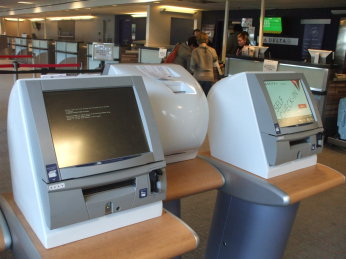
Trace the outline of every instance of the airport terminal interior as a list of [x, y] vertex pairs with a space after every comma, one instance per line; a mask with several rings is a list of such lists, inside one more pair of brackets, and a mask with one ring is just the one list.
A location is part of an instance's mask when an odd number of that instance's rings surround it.
[[[0, 2], [0, 259], [27, 258], [170, 258], [195, 259], [203, 258], [268, 259], [285, 259], [346, 258], [346, 13], [346, 1], [250, 0], [174, 1], [104, 0], [100, 1], [40, 0], [25, 2], [5, 0]], [[207, 94], [189, 68], [165, 62], [177, 43], [181, 45], [194, 34], [194, 28], [208, 34], [209, 45], [215, 49], [219, 59], [213, 65], [213, 85]], [[231, 54], [228, 46], [237, 26], [248, 34], [249, 45], [242, 47], [240, 55]]]

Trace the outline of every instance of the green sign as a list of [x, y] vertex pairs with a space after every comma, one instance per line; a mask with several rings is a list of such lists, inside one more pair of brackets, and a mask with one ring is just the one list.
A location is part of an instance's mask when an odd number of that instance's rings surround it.
[[282, 33], [282, 22], [281, 17], [265, 17], [264, 20], [263, 32], [265, 33], [269, 33], [278, 34]]

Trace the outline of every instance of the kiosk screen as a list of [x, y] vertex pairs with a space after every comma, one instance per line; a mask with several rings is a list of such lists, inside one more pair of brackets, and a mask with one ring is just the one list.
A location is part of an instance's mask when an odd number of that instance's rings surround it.
[[141, 153], [149, 152], [149, 149], [141, 118], [133, 88], [129, 87], [105, 88], [82, 90], [57, 91], [47, 92], [43, 92], [45, 105], [52, 138], [58, 162], [60, 168], [82, 165], [99, 164], [125, 159]]
[[286, 127], [299, 125], [304, 124], [311, 123], [315, 121], [307, 98], [305, 92], [304, 86], [301, 80], [283, 80], [281, 81], [265, 81], [264, 83], [267, 90], [275, 112], [278, 122], [280, 127]]

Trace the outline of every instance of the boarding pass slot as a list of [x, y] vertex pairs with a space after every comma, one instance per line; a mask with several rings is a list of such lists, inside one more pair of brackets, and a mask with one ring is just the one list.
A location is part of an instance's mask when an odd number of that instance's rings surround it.
[[301, 139], [290, 141], [289, 143], [291, 148], [293, 148], [303, 144], [310, 143], [310, 137], [308, 137], [306, 138]]
[[123, 181], [109, 184], [95, 187], [91, 188], [84, 189], [82, 190], [83, 194], [84, 197], [103, 192], [116, 189], [127, 187], [135, 187], [136, 185], [136, 181], [135, 179], [131, 179], [129, 180]]

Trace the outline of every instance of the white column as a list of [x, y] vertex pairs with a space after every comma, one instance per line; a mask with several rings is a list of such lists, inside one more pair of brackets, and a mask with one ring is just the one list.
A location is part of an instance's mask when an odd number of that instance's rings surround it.
[[262, 47], [263, 45], [263, 27], [264, 23], [265, 9], [265, 0], [261, 0], [261, 7], [260, 22], [259, 37], [259, 41], [258, 46]]
[[44, 24], [44, 39], [47, 39], [47, 20], [45, 17], [44, 21], [43, 26]]
[[19, 26], [19, 18], [17, 18], [17, 37], [20, 37]]
[[227, 44], [228, 32], [229, 14], [229, 10], [230, 0], [225, 0], [225, 9], [224, 26], [223, 35], [222, 52], [221, 59], [224, 63], [226, 60], [226, 56]]

